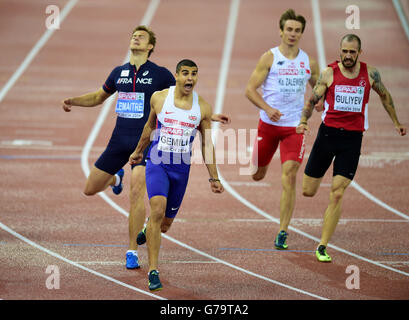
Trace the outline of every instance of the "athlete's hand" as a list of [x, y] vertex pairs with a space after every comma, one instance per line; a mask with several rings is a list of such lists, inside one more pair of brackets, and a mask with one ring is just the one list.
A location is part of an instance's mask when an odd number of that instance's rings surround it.
[[296, 132], [299, 134], [303, 134], [307, 132], [309, 129], [308, 125], [304, 123], [300, 123], [296, 128]]
[[138, 164], [142, 161], [143, 157], [143, 153], [139, 153], [135, 151], [130, 155], [129, 159], [129, 163], [130, 165], [134, 165]]
[[213, 193], [221, 193], [225, 190], [224, 189], [220, 181], [210, 181], [211, 185], [211, 189]]
[[324, 109], [324, 100], [323, 98], [319, 100], [314, 106], [315, 110], [318, 112], [322, 112]]
[[72, 111], [71, 110], [72, 105], [70, 104], [70, 100], [69, 98], [62, 101], [62, 106], [64, 110], [64, 111], [68, 112]]
[[231, 121], [230, 117], [226, 115], [222, 114], [212, 114], [211, 120], [213, 121], [220, 122], [223, 124], [229, 124]]
[[266, 112], [270, 120], [275, 122], [279, 120], [280, 120], [281, 116], [283, 115], [279, 110], [274, 108], [271, 108], [266, 111]]

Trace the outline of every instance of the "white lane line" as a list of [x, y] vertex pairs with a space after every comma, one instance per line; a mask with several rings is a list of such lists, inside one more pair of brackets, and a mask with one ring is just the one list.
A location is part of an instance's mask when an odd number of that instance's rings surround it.
[[32, 241], [11, 229], [2, 223], [0, 221], [0, 228], [26, 243], [56, 258], [76, 267], [95, 275], [122, 286], [142, 294], [147, 295], [154, 298], [162, 300], [168, 300], [164, 298], [151, 293], [132, 286], [108, 276], [88, 268], [83, 266], [80, 264], [66, 258], [38, 244]]
[[409, 216], [390, 206], [371, 194], [363, 188], [356, 182], [352, 180], [351, 185], [353, 187], [362, 194], [369, 199], [385, 209], [405, 219], [409, 220]]
[[409, 27], [408, 22], [400, 2], [400, 0], [392, 0], [393, 4], [398, 15], [403, 28], [405, 33], [408, 40], [409, 42]]
[[[224, 89], [227, 78], [228, 68], [226, 68], [229, 64], [234, 37], [236, 23], [239, 10], [240, 0], [232, 0], [230, 8], [230, 12], [227, 31], [225, 39], [225, 46], [221, 64], [223, 72], [222, 71], [219, 77], [219, 81], [218, 92], [223, 93], [220, 99], [219, 105], [222, 105], [222, 102], [224, 95]], [[198, 254], [237, 270], [258, 278], [286, 288], [297, 292], [319, 299], [326, 300], [328, 299], [300, 289], [279, 282], [257, 274], [239, 267], [217, 258], [177, 240], [163, 233], [162, 237], [183, 247]], [[90, 135], [87, 140], [82, 153], [82, 167], [86, 177], [89, 174], [88, 153], [100, 130], [106, 116], [104, 111], [101, 111]], [[100, 192], [99, 195], [110, 205], [116, 210], [125, 216], [129, 217], [128, 211], [126, 211], [109, 198], [104, 192]], [[112, 102], [108, 102], [109, 106]]]
[[[14, 85], [19, 78], [24, 72], [38, 53], [41, 49], [46, 43], [52, 35], [56, 29], [47, 29], [39, 40], [34, 46], [18, 68], [7, 82], [0, 92], [0, 104], [8, 92]], [[61, 24], [71, 10], [76, 4], [79, 0], [70, 0], [63, 9], [60, 14], [60, 22]]]
[[311, 0], [311, 3], [313, 15], [314, 30], [316, 41], [318, 56], [318, 60], [320, 68], [320, 70], [322, 70], [327, 66], [325, 52], [323, 37], [322, 31], [320, 11], [319, 2], [319, 0]]
[[[321, 24], [320, 11], [319, 0], [311, 0], [313, 10], [313, 18], [315, 29], [315, 33], [317, 45], [317, 49], [319, 60], [319, 64], [320, 70], [326, 69], [327, 65], [325, 55], [324, 43], [322, 33], [322, 28]], [[409, 220], [409, 216], [393, 208], [371, 194], [363, 188], [355, 181], [353, 180], [350, 185], [354, 188], [359, 192], [369, 199], [385, 209], [401, 217]]]
[[[230, 185], [224, 178], [220, 170], [219, 171], [219, 177], [226, 191], [227, 191], [234, 197], [241, 202], [246, 206], [260, 215], [273, 222], [279, 225], [280, 223], [279, 219], [273, 217], [259, 208], [243, 197], [233, 188]], [[358, 255], [337, 246], [330, 244], [327, 246], [329, 247], [360, 260], [370, 263], [382, 268], [407, 276], [409, 276], [409, 273], [383, 265], [377, 262]], [[304, 236], [305, 237], [319, 243], [320, 239], [313, 236], [294, 227], [290, 226], [289, 229], [290, 230]], [[219, 122], [215, 122], [217, 123], [212, 123], [212, 136], [215, 146], [216, 144], [216, 140], [219, 127]], [[223, 103], [220, 103], [220, 105], [216, 105], [215, 113], [221, 113], [223, 109]], [[318, 0], [311, 0], [313, 8], [317, 8], [319, 9]], [[217, 92], [224, 97], [225, 93], [225, 86], [223, 86]], [[314, 18], [314, 23], [317, 18], [314, 16], [317, 14], [316, 10], [313, 10]], [[319, 52], [319, 57], [324, 57], [325, 52]], [[216, 101], [222, 101], [224, 100], [218, 97]], [[318, 47], [322, 49], [323, 51], [323, 44]], [[321, 58], [321, 62], [325, 59]]]

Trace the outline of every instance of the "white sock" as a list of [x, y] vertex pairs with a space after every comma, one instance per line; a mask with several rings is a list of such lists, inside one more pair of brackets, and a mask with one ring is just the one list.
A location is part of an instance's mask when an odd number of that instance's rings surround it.
[[119, 186], [120, 182], [120, 178], [116, 173], [115, 177], [116, 179], [115, 186]]
[[134, 254], [136, 256], [138, 256], [137, 251], [138, 250], [128, 250], [127, 253], [131, 253], [130, 252]]

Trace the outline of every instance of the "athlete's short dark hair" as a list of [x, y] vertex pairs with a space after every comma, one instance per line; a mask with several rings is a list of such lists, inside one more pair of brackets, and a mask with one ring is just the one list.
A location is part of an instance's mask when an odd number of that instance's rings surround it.
[[302, 25], [302, 30], [301, 32], [303, 33], [305, 28], [306, 22], [305, 18], [301, 15], [297, 15], [293, 9], [289, 9], [283, 13], [280, 18], [279, 25], [281, 31], [284, 31], [284, 26], [287, 20], [295, 20], [301, 23]]
[[187, 59], [184, 59], [182, 60], [177, 64], [176, 69], [176, 73], [179, 73], [180, 70], [183, 66], [194, 67], [198, 68], [195, 62], [191, 60]]
[[358, 51], [360, 51], [361, 47], [361, 41], [359, 37], [355, 34], [347, 34], [343, 36], [340, 43], [340, 46], [342, 46], [342, 42], [345, 40], [349, 42], [356, 40], [358, 44]]
[[153, 46], [153, 48], [149, 51], [148, 56], [148, 57], [153, 53], [155, 45], [156, 45], [156, 38], [155, 34], [151, 29], [146, 26], [142, 25], [138, 26], [132, 31], [131, 38], [135, 32], [138, 31], [144, 31], [148, 33], [149, 35], [149, 44], [152, 44]]

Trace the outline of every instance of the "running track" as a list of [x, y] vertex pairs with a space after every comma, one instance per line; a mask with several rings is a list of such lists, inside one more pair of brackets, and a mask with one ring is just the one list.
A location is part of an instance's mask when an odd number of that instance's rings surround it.
[[[1, 35], [0, 68], [0, 174], [0, 299], [9, 300], [135, 299], [208, 300], [302, 300], [317, 299], [368, 300], [407, 300], [409, 296], [409, 201], [409, 139], [397, 135], [377, 96], [372, 92], [370, 102], [370, 130], [365, 134], [360, 165], [354, 184], [346, 193], [342, 216], [329, 248], [334, 263], [321, 265], [315, 261], [314, 251], [320, 236], [322, 218], [328, 199], [330, 175], [326, 176], [320, 191], [314, 199], [303, 199], [299, 188], [304, 166], [300, 169], [296, 206], [289, 239], [290, 251], [275, 251], [272, 240], [278, 229], [280, 183], [280, 165], [278, 157], [274, 157], [268, 176], [261, 182], [255, 183], [245, 173], [252, 144], [251, 135], [257, 124], [257, 111], [244, 96], [245, 85], [260, 55], [279, 42], [278, 21], [280, 14], [291, 6], [309, 21], [301, 43], [302, 48], [317, 59], [322, 66], [338, 57], [338, 43], [341, 36], [349, 32], [345, 27], [347, 1], [286, 1], [284, 5], [271, 0], [193, 1], [180, 0], [164, 1], [99, 0], [55, 1], [61, 11], [61, 27], [53, 32], [45, 28], [47, 1], [6, 1], [0, 4]], [[140, 249], [142, 268], [136, 271], [125, 270], [124, 261], [128, 235], [127, 214], [128, 207], [129, 167], [125, 176], [125, 191], [117, 198], [109, 191], [96, 197], [84, 197], [82, 191], [86, 174], [107, 143], [115, 121], [111, 100], [103, 106], [88, 110], [75, 108], [70, 114], [63, 112], [59, 102], [64, 98], [94, 90], [101, 85], [113, 67], [125, 61], [131, 29], [141, 23], [152, 25], [159, 41], [151, 60], [172, 70], [181, 58], [190, 58], [198, 63], [200, 76], [197, 91], [214, 106], [214, 111], [228, 113], [233, 118], [230, 127], [215, 126], [214, 137], [217, 144], [220, 171], [226, 190], [221, 196], [212, 194], [208, 185], [205, 165], [193, 165], [187, 194], [177, 220], [162, 241], [160, 268], [164, 291], [153, 294], [147, 290], [147, 248]], [[361, 29], [355, 30], [363, 42], [362, 59], [380, 70], [384, 83], [391, 92], [401, 121], [408, 125], [409, 43], [391, 1], [359, 1]], [[60, 274], [60, 289], [47, 289], [48, 266], [57, 266]], [[359, 289], [347, 289], [348, 265], [359, 268]], [[311, 121], [312, 133], [307, 139], [307, 156], [321, 120], [315, 113]], [[226, 129], [237, 139], [244, 142], [228, 149]]]

